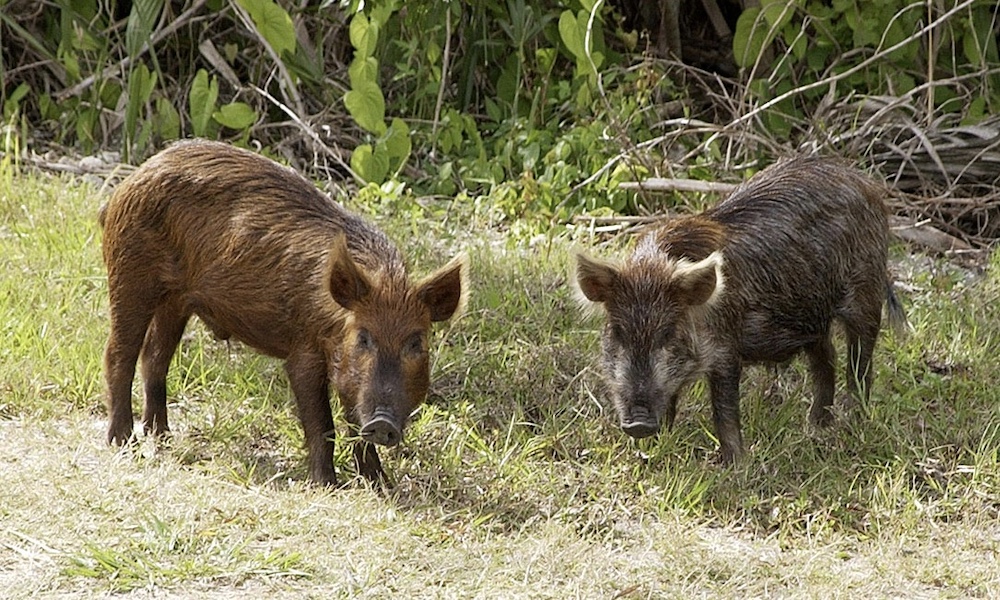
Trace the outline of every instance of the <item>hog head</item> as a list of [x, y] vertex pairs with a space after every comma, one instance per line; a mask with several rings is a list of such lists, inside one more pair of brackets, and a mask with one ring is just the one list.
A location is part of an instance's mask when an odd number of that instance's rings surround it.
[[332, 248], [328, 262], [327, 279], [330, 295], [346, 312], [340, 346], [335, 355], [338, 362], [334, 369], [334, 382], [348, 419], [362, 439], [355, 447], [355, 455], [360, 473], [372, 479], [382, 478], [383, 473], [373, 444], [392, 447], [400, 443], [408, 416], [425, 400], [428, 391], [430, 370], [428, 341], [432, 322], [446, 321], [462, 310], [467, 294], [467, 257], [461, 255], [416, 284], [411, 284], [403, 272], [368, 272], [353, 260], [344, 239], [340, 237]]
[[579, 254], [576, 258], [576, 286], [584, 306], [603, 306], [605, 319], [602, 335], [602, 360], [605, 376], [622, 429], [631, 437], [642, 438], [656, 434], [663, 423], [672, 426], [676, 411], [676, 400], [681, 389], [701, 373], [705, 349], [699, 335], [697, 323], [701, 312], [715, 301], [722, 289], [721, 254], [715, 251], [702, 261], [675, 260], [656, 250], [639, 250], [621, 266]]

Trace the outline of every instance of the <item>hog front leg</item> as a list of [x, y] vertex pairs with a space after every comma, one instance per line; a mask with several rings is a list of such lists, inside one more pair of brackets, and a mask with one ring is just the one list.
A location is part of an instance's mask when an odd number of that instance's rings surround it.
[[323, 485], [332, 485], [336, 483], [336, 476], [333, 466], [335, 428], [329, 398], [329, 386], [325, 359], [319, 354], [306, 353], [289, 357], [286, 362], [285, 367], [296, 402], [299, 416], [303, 428], [308, 457], [309, 478], [314, 482]]
[[713, 416], [714, 428], [720, 444], [720, 458], [722, 463], [731, 464], [738, 460], [743, 454], [743, 444], [739, 412], [741, 365], [737, 358], [726, 365], [710, 373], [709, 378], [709, 384]]

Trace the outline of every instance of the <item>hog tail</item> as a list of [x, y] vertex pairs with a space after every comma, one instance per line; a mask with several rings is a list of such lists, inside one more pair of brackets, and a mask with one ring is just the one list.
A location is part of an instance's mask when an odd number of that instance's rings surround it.
[[887, 279], [886, 284], [886, 305], [889, 324], [896, 338], [900, 340], [904, 338], [913, 330], [907, 319], [903, 306], [896, 294], [894, 284], [891, 279]]
[[105, 225], [106, 215], [108, 207], [108, 203], [103, 203], [99, 209], [98, 214], [98, 222], [99, 226], [103, 229]]

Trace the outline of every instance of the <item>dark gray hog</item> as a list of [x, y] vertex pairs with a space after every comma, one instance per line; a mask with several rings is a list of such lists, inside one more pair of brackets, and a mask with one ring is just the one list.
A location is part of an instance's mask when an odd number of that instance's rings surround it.
[[657, 433], [663, 424], [672, 425], [679, 393], [698, 376], [708, 378], [714, 424], [723, 461], [730, 462], [741, 455], [743, 446], [739, 414], [740, 380], [743, 364], [784, 362], [803, 352], [808, 360], [814, 396], [809, 416], [814, 425], [829, 424], [834, 396], [836, 359], [830, 331], [835, 322], [841, 322], [847, 338], [847, 384], [852, 395], [868, 399], [872, 378], [872, 355], [880, 328], [883, 303], [887, 303], [891, 324], [902, 327], [906, 319], [887, 277], [887, 213], [884, 186], [838, 161], [819, 158], [793, 158], [768, 167], [737, 188], [726, 200], [698, 215], [668, 219], [641, 240], [624, 262], [615, 263], [577, 255], [576, 282], [585, 302], [602, 306], [606, 317], [602, 338], [603, 366], [622, 429], [638, 439]]

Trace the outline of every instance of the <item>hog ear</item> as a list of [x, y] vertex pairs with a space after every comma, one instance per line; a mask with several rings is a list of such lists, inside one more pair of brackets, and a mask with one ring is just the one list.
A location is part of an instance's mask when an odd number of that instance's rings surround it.
[[680, 262], [672, 275], [671, 280], [680, 302], [689, 306], [701, 306], [712, 302], [717, 298], [723, 287], [721, 268], [723, 262], [722, 255], [718, 252], [714, 252], [706, 258], [696, 263]]
[[340, 234], [334, 241], [330, 250], [326, 270], [326, 279], [330, 295], [342, 307], [349, 310], [354, 310], [358, 302], [364, 299], [369, 293], [371, 289], [371, 284], [368, 278], [358, 267], [352, 258], [348, 249], [345, 235]]
[[418, 283], [417, 288], [417, 297], [426, 304], [430, 311], [430, 317], [433, 322], [445, 321], [459, 314], [464, 310], [468, 294], [468, 257], [464, 254], [460, 254], [447, 264]]
[[581, 252], [576, 254], [576, 287], [580, 295], [587, 300], [594, 303], [606, 303], [611, 297], [612, 291], [615, 287], [618, 274], [616, 267], [610, 263], [594, 259]]

